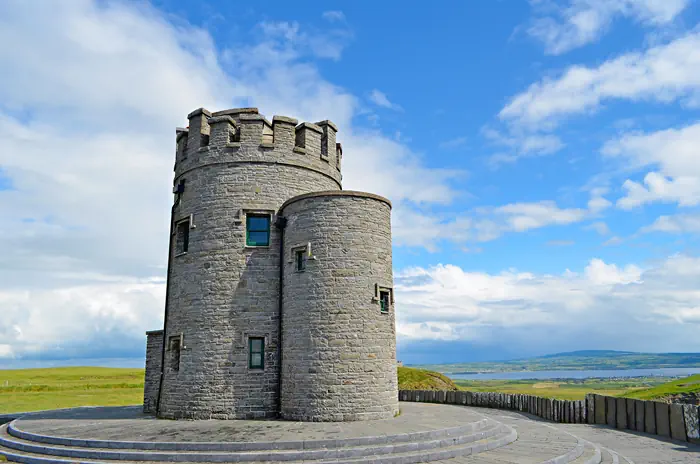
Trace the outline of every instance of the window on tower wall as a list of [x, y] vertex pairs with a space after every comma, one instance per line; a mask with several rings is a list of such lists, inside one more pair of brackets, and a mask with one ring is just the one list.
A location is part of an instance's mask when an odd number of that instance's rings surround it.
[[306, 266], [306, 250], [304, 249], [299, 249], [295, 251], [295, 257], [294, 255], [295, 263], [295, 270], [298, 272], [304, 271]]
[[269, 246], [270, 230], [270, 215], [246, 214], [246, 246], [256, 247], [259, 246]]
[[188, 219], [181, 221], [176, 224], [175, 251], [176, 254], [180, 254], [187, 253], [189, 245], [189, 240], [190, 222], [189, 217]]
[[388, 291], [380, 291], [380, 304], [381, 312], [389, 312], [390, 307], [391, 303], [390, 292]]
[[173, 336], [169, 338], [169, 346], [168, 346], [170, 353], [170, 369], [175, 372], [179, 372], [180, 363], [181, 341], [181, 336]]
[[264, 369], [264, 337], [249, 337], [249, 369]]

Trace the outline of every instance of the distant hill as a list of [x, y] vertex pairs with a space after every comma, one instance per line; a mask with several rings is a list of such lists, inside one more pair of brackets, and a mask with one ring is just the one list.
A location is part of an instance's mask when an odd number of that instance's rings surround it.
[[598, 370], [621, 369], [639, 369], [700, 367], [700, 353], [642, 353], [622, 351], [598, 350], [585, 350], [547, 355], [533, 358], [494, 362], [463, 363], [449, 364], [438, 364], [413, 366], [448, 374], [484, 372], [507, 372], [553, 370]]
[[444, 375], [437, 372], [406, 367], [398, 367], [398, 381], [400, 390], [450, 390], [455, 391], [459, 389], [453, 381]]

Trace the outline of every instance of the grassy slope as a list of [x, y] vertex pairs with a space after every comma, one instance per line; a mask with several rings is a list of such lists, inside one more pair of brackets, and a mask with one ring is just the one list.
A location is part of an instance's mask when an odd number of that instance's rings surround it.
[[651, 388], [638, 390], [625, 394], [626, 397], [640, 399], [664, 399], [670, 396], [685, 393], [694, 393], [700, 396], [700, 374], [688, 377], [661, 384]]
[[0, 370], [0, 413], [4, 413], [81, 406], [93, 406], [102, 405], [106, 406], [139, 404], [143, 402], [144, 369], [127, 369], [88, 367], [70, 367], [66, 368], [11, 370]]
[[399, 390], [458, 390], [458, 388], [452, 380], [442, 374], [425, 370], [405, 367], [398, 367], [398, 374]]

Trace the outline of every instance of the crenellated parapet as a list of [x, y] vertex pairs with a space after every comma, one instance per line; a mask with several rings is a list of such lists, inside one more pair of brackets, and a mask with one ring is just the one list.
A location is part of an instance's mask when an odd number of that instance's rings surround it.
[[258, 112], [258, 108], [239, 108], [213, 112], [200, 108], [188, 114], [189, 127], [176, 129], [176, 151], [175, 174], [176, 182], [180, 176], [193, 169], [215, 163], [236, 163], [283, 164], [313, 170], [332, 178], [340, 186], [342, 177], [340, 159], [342, 155], [342, 150], [336, 140], [337, 126], [330, 121], [326, 120], [315, 123], [303, 122], [299, 123], [297, 119], [285, 116], [274, 116], [271, 122]]

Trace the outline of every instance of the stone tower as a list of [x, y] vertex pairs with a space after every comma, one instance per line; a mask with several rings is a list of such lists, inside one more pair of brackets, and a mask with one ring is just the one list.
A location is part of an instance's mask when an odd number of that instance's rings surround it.
[[341, 147], [336, 142], [337, 127], [330, 121], [300, 124], [293, 118], [275, 116], [270, 123], [252, 107], [211, 113], [202, 108], [190, 113], [188, 129], [177, 129], [175, 172], [164, 331], [148, 332], [144, 409], [165, 418], [224, 419], [275, 417], [297, 420], [338, 421], [390, 418], [398, 411], [389, 201], [376, 195], [341, 190]]

